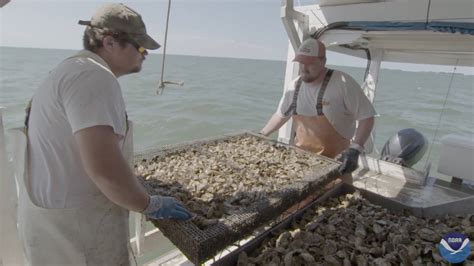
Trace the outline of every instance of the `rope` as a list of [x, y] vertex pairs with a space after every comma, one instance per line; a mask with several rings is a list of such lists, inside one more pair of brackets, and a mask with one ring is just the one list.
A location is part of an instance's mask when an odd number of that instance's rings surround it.
[[164, 75], [165, 58], [166, 54], [167, 40], [170, 13], [171, 5], [171, 0], [169, 0], [168, 7], [166, 24], [165, 37], [164, 44], [164, 48], [162, 62], [162, 66], [160, 82], [157, 92], [158, 95], [162, 94], [164, 90], [165, 84], [170, 84], [182, 86], [185, 85], [183, 81], [163, 81]]
[[164, 73], [165, 60], [166, 54], [167, 40], [169, 21], [171, 4], [171, 0], [169, 0], [168, 5], [167, 18], [166, 22], [166, 26], [165, 35], [163, 52], [162, 61], [162, 65], [160, 82], [158, 91], [157, 92], [158, 95], [162, 94], [165, 86], [165, 82], [163, 81]]
[[443, 104], [443, 108], [440, 114], [434, 136], [431, 143], [432, 143], [429, 148], [428, 155], [426, 160], [425, 165], [427, 164], [430, 158], [431, 154], [432, 148], [436, 139], [440, 126], [441, 122], [445, 109], [445, 108], [450, 91], [452, 87], [452, 84], [456, 70], [457, 67], [459, 62], [459, 58], [458, 60], [457, 58], [455, 66], [453, 70], [449, 84], [448, 90]]
[[426, 17], [426, 19], [425, 23], [428, 24], [430, 10], [431, 0], [429, 0], [428, 5]]

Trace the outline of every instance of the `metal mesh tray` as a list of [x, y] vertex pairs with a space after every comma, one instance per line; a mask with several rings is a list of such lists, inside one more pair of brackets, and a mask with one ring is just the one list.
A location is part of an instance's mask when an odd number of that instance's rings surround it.
[[[337, 170], [339, 163], [328, 158], [304, 151], [295, 147], [277, 142], [248, 132], [243, 132], [219, 137], [196, 141], [144, 152], [135, 156], [135, 162], [146, 163], [157, 157], [162, 157], [182, 151], [198, 147], [204, 144], [211, 145], [234, 138], [249, 136], [283, 147], [294, 150], [299, 153], [309, 154], [325, 162], [321, 167], [311, 169], [311, 173], [300, 180], [286, 187], [282, 187], [281, 190], [262, 200], [255, 202], [248, 207], [243, 207], [235, 213], [224, 217], [216, 224], [201, 230], [191, 221], [157, 220], [151, 220], [175, 246], [176, 245], [191, 262], [199, 264], [211, 258], [227, 246], [249, 235], [253, 230], [279, 216], [287, 209], [320, 189], [339, 175]], [[156, 194], [152, 186], [143, 179], [140, 179], [150, 194]]]

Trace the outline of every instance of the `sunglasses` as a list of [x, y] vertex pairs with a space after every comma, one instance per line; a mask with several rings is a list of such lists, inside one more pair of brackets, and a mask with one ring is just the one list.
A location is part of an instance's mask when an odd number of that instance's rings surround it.
[[145, 48], [134, 41], [130, 39], [128, 40], [127, 40], [130, 44], [136, 48], [139, 53], [143, 55], [148, 52], [147, 51], [146, 48]]
[[124, 37], [122, 34], [122, 36], [118, 33], [113, 33], [115, 34], [111, 34], [111, 36], [117, 39], [120, 39], [125, 41], [131, 44], [139, 53], [143, 55], [148, 52], [147, 51], [146, 48], [145, 48], [137, 43], [132, 39], [129, 37]]

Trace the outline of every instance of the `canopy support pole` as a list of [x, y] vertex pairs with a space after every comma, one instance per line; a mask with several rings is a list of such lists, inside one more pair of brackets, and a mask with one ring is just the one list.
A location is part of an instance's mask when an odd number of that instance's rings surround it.
[[[296, 50], [305, 38], [306, 39], [309, 35], [309, 17], [302, 13], [294, 10], [294, 5], [293, 0], [282, 0], [281, 17], [284, 26], [289, 37], [288, 54], [283, 92], [289, 87], [291, 83], [299, 74], [299, 65], [292, 62]], [[278, 139], [280, 142], [292, 144], [293, 140], [294, 132], [292, 128], [292, 118], [278, 130]]]

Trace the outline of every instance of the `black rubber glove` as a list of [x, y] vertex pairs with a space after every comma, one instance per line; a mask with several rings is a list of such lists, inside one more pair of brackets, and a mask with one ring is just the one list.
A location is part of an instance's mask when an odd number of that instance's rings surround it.
[[338, 170], [339, 170], [340, 174], [343, 175], [348, 173], [352, 173], [358, 166], [358, 158], [361, 152], [353, 148], [349, 148], [345, 150], [336, 158], [336, 159], [342, 163]]

